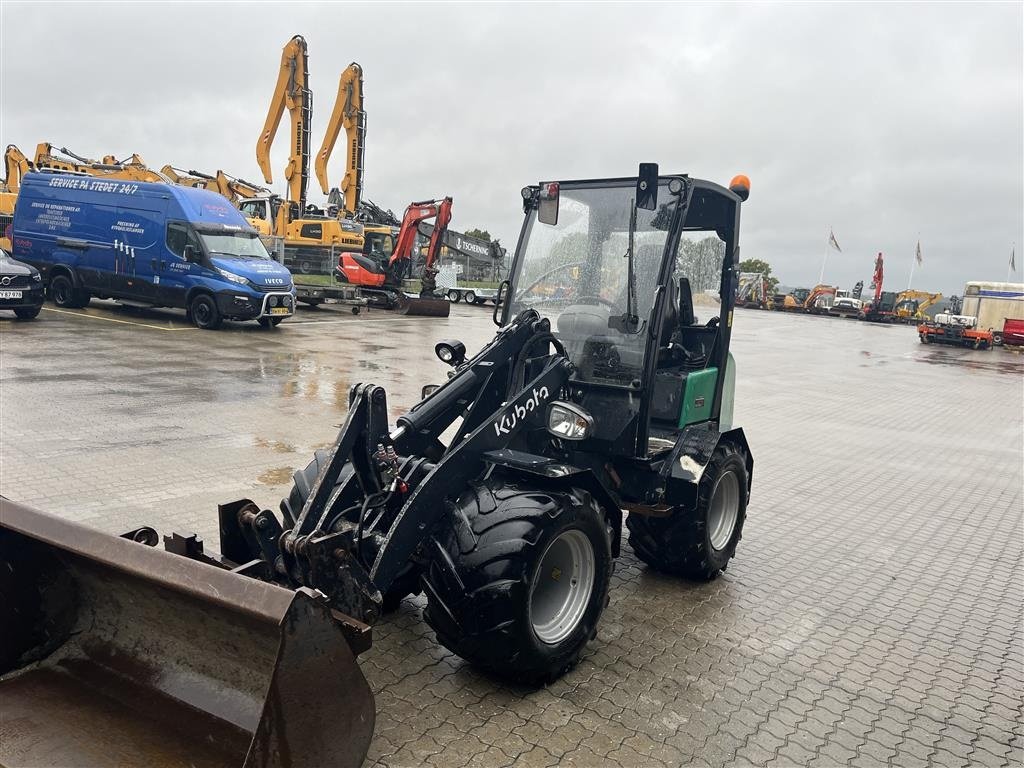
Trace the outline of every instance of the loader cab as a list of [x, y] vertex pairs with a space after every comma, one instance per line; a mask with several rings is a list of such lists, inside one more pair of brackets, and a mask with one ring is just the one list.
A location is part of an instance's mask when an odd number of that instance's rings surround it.
[[[735, 286], [739, 208], [745, 193], [681, 176], [657, 176], [653, 207], [643, 208], [635, 204], [644, 197], [637, 178], [547, 183], [523, 189], [525, 218], [502, 311], [503, 323], [530, 307], [547, 319], [575, 369], [569, 387], [571, 399], [594, 418], [593, 435], [580, 450], [642, 459], [672, 446], [683, 427], [704, 422], [732, 422], [729, 347]], [[551, 217], [551, 197], [557, 197], [555, 215]]]

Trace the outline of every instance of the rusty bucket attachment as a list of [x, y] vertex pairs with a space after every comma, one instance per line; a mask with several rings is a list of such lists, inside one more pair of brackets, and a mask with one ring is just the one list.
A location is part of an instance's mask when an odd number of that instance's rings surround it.
[[135, 766], [217, 766], [359, 766], [368, 750], [375, 719], [373, 696], [337, 620], [317, 592], [305, 589], [294, 591], [94, 530], [0, 499], [0, 765]]
[[447, 298], [428, 294], [421, 294], [417, 296], [410, 296], [404, 293], [398, 293], [396, 311], [403, 315], [416, 316], [448, 317], [450, 313], [450, 303]]

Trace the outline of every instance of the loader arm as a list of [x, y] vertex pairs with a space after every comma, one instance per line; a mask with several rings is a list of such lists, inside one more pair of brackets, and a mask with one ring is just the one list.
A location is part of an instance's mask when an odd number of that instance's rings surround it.
[[291, 140], [289, 158], [285, 173], [289, 201], [298, 204], [300, 212], [305, 206], [309, 159], [309, 140], [312, 97], [308, 85], [308, 58], [306, 42], [302, 36], [294, 36], [284, 48], [277, 80], [263, 130], [256, 144], [256, 159], [267, 184], [272, 183], [273, 177], [270, 161], [270, 151], [285, 109], [289, 111], [291, 126]]
[[335, 103], [322, 144], [315, 160], [315, 171], [324, 195], [330, 194], [327, 166], [342, 128], [346, 131], [346, 169], [339, 188], [344, 198], [344, 210], [350, 216], [357, 212], [362, 195], [365, 148], [366, 114], [363, 108], [363, 79], [361, 66], [353, 61], [341, 75]]

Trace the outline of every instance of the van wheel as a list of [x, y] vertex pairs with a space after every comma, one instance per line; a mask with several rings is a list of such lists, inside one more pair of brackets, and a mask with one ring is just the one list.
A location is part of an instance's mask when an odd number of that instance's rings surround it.
[[194, 325], [200, 329], [213, 330], [221, 326], [222, 318], [213, 297], [207, 294], [197, 294], [189, 304], [189, 315]]
[[89, 297], [87, 293], [76, 288], [70, 277], [64, 274], [58, 274], [51, 280], [50, 289], [50, 294], [53, 301], [60, 308], [79, 308], [84, 306], [88, 303]]
[[273, 328], [277, 326], [282, 322], [284, 318], [280, 317], [266, 318], [268, 317], [262, 317], [258, 319], [259, 325], [264, 328]]

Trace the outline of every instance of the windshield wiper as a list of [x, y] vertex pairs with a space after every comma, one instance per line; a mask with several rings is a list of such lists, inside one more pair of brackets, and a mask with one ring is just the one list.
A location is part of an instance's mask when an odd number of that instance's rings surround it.
[[623, 315], [610, 317], [608, 323], [609, 328], [624, 334], [631, 334], [637, 332], [640, 322], [637, 312], [637, 304], [634, 265], [634, 245], [637, 216], [637, 209], [635, 200], [630, 200], [630, 216], [627, 251], [624, 255], [627, 259], [627, 283], [626, 310]]

